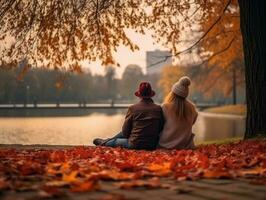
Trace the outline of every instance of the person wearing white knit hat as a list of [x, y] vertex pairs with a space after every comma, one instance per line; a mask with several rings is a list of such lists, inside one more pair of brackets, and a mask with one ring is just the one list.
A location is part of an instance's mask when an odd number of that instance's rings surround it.
[[177, 95], [183, 98], [186, 98], [188, 96], [189, 92], [189, 86], [191, 83], [191, 81], [189, 77], [185, 76], [184, 76], [180, 78], [178, 82], [175, 83], [172, 87], [171, 91]]
[[174, 149], [194, 149], [195, 147], [193, 139], [194, 135], [192, 132], [192, 127], [196, 120], [198, 114], [194, 105], [194, 104], [187, 100], [189, 93], [189, 88], [191, 81], [189, 77], [183, 76], [173, 85], [162, 106], [163, 113], [165, 121], [164, 127], [160, 134], [159, 144], [159, 148]]

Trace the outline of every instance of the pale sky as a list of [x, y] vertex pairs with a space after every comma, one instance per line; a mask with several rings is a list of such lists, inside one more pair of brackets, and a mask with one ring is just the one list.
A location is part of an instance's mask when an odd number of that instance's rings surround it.
[[[116, 76], [117, 78], [121, 78], [122, 74], [127, 65], [134, 64], [139, 65], [142, 69], [143, 73], [146, 73], [146, 52], [148, 51], [163, 50], [170, 50], [155, 42], [157, 41], [155, 41], [151, 36], [151, 32], [150, 31], [146, 31], [145, 35], [137, 33], [133, 30], [127, 29], [126, 33], [131, 40], [134, 44], [138, 45], [139, 49], [133, 52], [131, 51], [129, 47], [122, 46], [122, 45], [117, 48], [117, 52], [114, 53], [114, 57], [116, 61], [120, 64], [120, 67], [115, 67], [116, 71]], [[105, 67], [101, 65], [100, 61], [89, 63], [91, 62], [84, 60], [86, 61], [81, 62], [83, 68], [86, 69], [90, 69], [90, 70], [94, 76], [94, 74], [99, 74], [103, 75], [105, 71]], [[195, 60], [193, 54], [187, 55], [183, 54], [178, 60], [174, 60], [175, 63], [180, 63], [184, 62], [185, 63], [189, 60], [190, 62]], [[184, 47], [181, 43], [180, 46], [180, 50], [184, 49], [185, 45]], [[11, 38], [10, 41], [6, 42], [7, 44], [11, 42]], [[0, 46], [0, 50], [2, 50], [1, 45]], [[198, 60], [197, 57], [196, 60]]]
[[[126, 29], [126, 33], [130, 39], [131, 39], [134, 44], [138, 45], [139, 49], [138, 51], [132, 52], [129, 47], [121, 46], [117, 48], [117, 52], [114, 53], [114, 57], [116, 61], [120, 64], [120, 67], [116, 67], [116, 74], [117, 78], [120, 78], [125, 68], [130, 64], [135, 64], [139, 65], [142, 69], [145, 74], [146, 72], [146, 52], [149, 51], [153, 51], [157, 49], [160, 50], [170, 50], [155, 42], [157, 41], [155, 41], [151, 36], [151, 31], [146, 30], [145, 35], [140, 34], [131, 29]], [[85, 60], [86, 61], [81, 62], [82, 66], [84, 69], [89, 68], [93, 75], [94, 74], [104, 74], [105, 67], [101, 66], [101, 62], [99, 61], [91, 63], [90, 62]], [[194, 59], [195, 55], [191, 54], [189, 55], [179, 55], [183, 58], [179, 57], [178, 61], [177, 59], [178, 63], [187, 62], [185, 61], [193, 62], [194, 60], [198, 60], [198, 58]], [[187, 39], [188, 37], [190, 38], [194, 38], [193, 34], [184, 32], [183, 30], [183, 37]], [[180, 43], [179, 49], [183, 50], [185, 46], [181, 44]], [[149, 12], [149, 10], [147, 7], [147, 12]], [[1, 50], [1, 44], [0, 46], [0, 52]]]
[[[117, 77], [120, 78], [126, 66], [130, 64], [135, 64], [139, 65], [142, 69], [145, 74], [146, 72], [146, 51], [152, 51], [157, 49], [164, 50], [168, 50], [156, 42], [155, 42], [150, 33], [144, 34], [146, 35], [139, 34], [133, 31], [134, 30], [129, 30], [128, 29], [127, 34], [132, 41], [133, 42], [138, 45], [140, 50], [133, 52], [131, 51], [129, 47], [121, 46], [116, 50], [118, 51], [114, 53], [114, 56], [116, 60], [120, 65], [120, 67], [116, 67], [116, 69]], [[89, 63], [88, 61], [84, 61], [81, 65], [85, 68], [89, 68], [91, 70], [92, 74], [103, 74], [104, 72], [104, 68], [105, 67], [101, 66], [100, 62]]]

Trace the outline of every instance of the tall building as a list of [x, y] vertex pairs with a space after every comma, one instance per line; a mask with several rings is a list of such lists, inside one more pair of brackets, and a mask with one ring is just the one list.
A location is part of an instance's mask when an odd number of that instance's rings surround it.
[[146, 54], [146, 64], [147, 74], [156, 74], [161, 73], [162, 69], [165, 65], [171, 65], [172, 63], [172, 56], [171, 52], [167, 51], [156, 50], [154, 51], [147, 51]]

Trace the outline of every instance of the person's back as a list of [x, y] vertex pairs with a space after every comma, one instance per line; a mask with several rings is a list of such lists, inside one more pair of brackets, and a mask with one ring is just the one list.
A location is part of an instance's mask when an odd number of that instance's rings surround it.
[[173, 85], [171, 92], [168, 95], [162, 107], [165, 123], [164, 121], [164, 126], [162, 131], [160, 135], [159, 147], [163, 148], [172, 149], [192, 149], [195, 147], [193, 141], [194, 135], [192, 132], [192, 127], [196, 120], [198, 115], [195, 106], [185, 98], [188, 96], [188, 87], [190, 84], [190, 79], [187, 77], [182, 77], [177, 83]]
[[155, 95], [155, 93], [148, 82], [141, 82], [138, 91], [135, 92], [135, 95], [140, 98], [139, 102], [129, 107], [123, 124], [122, 131], [115, 136], [111, 138], [107, 139], [103, 139], [97, 138], [92, 141], [96, 145], [102, 145], [112, 147], [122, 147], [132, 149], [141, 149], [152, 150], [156, 148], [158, 144], [159, 136], [161, 130], [163, 126], [163, 115], [162, 110], [160, 106], [155, 104], [151, 98]]
[[174, 105], [171, 103], [167, 103], [162, 105], [163, 113], [165, 121], [163, 129], [160, 136], [159, 146], [164, 148], [171, 149], [187, 149], [194, 148], [194, 146], [193, 139], [194, 135], [192, 132], [192, 126], [194, 123], [197, 117], [197, 113], [195, 107], [190, 102], [186, 101], [185, 103], [187, 108], [185, 109], [189, 110], [187, 118], [178, 118], [174, 112]]
[[132, 105], [129, 109], [126, 117], [126, 121], [131, 120], [131, 125], [124, 124], [122, 131], [123, 135], [128, 136], [129, 141], [132, 145], [134, 149], [155, 149], [158, 143], [160, 131], [162, 130], [163, 122], [163, 116], [161, 106], [154, 104], [151, 98], [143, 98], [139, 103]]

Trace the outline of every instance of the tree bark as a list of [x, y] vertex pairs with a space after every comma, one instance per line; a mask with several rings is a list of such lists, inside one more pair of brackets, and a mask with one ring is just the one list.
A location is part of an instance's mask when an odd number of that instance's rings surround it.
[[236, 69], [237, 68], [233, 67], [232, 72], [232, 95], [233, 105], [236, 105], [237, 103], [237, 90], [236, 75]]
[[247, 104], [247, 114], [246, 127], [245, 138], [251, 138], [260, 135], [266, 136], [266, 21], [265, 23], [266, 15], [266, 0], [238, 0], [240, 8], [241, 32], [242, 32], [245, 63], [246, 92]]

